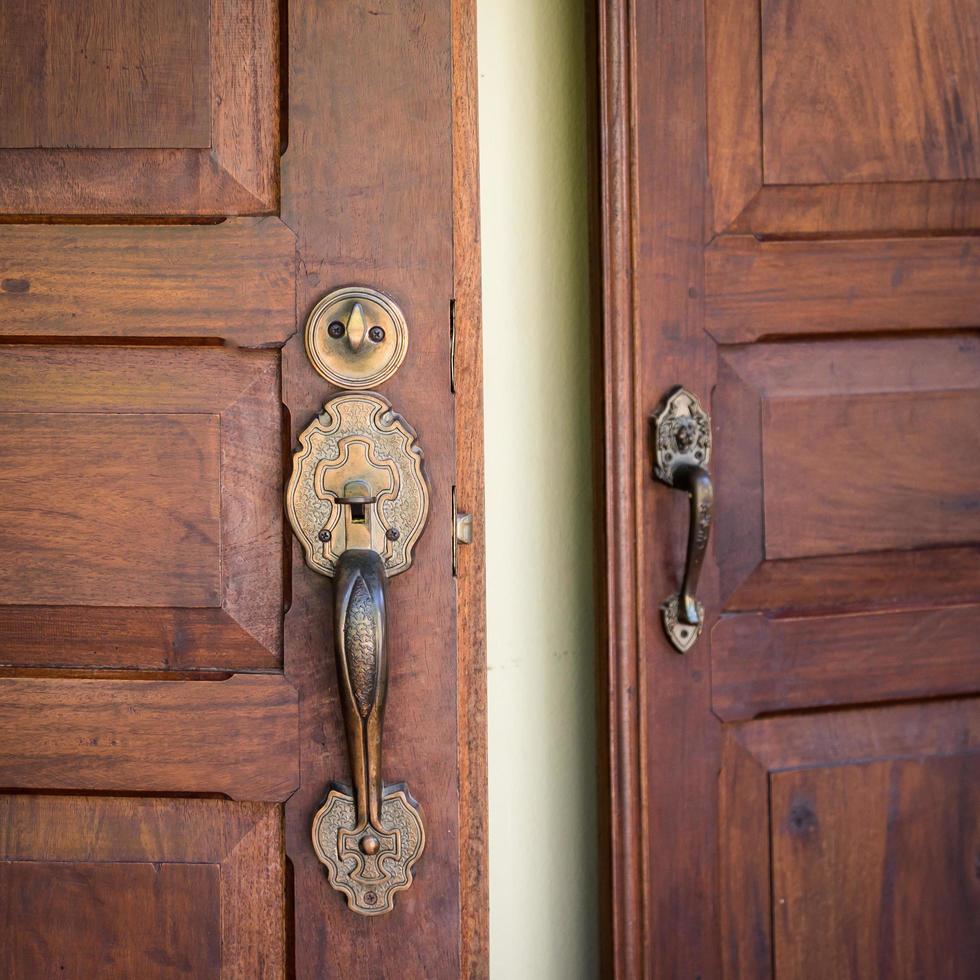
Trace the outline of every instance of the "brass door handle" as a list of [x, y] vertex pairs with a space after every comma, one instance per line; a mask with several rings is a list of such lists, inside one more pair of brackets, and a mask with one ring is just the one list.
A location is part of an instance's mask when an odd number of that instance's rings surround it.
[[666, 634], [676, 649], [682, 654], [692, 647], [703, 630], [704, 611], [695, 594], [709, 539], [713, 510], [713, 485], [707, 466], [711, 449], [710, 418], [692, 393], [679, 386], [671, 391], [661, 410], [654, 415], [654, 476], [666, 485], [689, 494], [690, 509], [687, 551], [681, 591], [669, 597], [660, 607]]
[[358, 848], [365, 854], [377, 853], [383, 833], [381, 817], [382, 791], [381, 747], [388, 672], [386, 641], [386, 576], [383, 559], [374, 551], [358, 549], [344, 551], [338, 560], [334, 577], [334, 619], [337, 674], [353, 780], [356, 817], [355, 835], [361, 835]]
[[313, 845], [333, 887], [344, 894], [351, 909], [366, 916], [390, 911], [396, 893], [412, 885], [412, 869], [426, 843], [420, 810], [404, 784], [383, 784], [382, 741], [388, 674], [386, 595], [388, 578], [407, 569], [428, 513], [428, 490], [422, 471], [422, 455], [412, 430], [379, 394], [344, 394], [331, 400], [301, 435], [286, 496], [286, 507], [294, 531], [303, 545], [308, 566], [334, 579], [335, 659], [353, 786], [334, 785], [313, 820]]

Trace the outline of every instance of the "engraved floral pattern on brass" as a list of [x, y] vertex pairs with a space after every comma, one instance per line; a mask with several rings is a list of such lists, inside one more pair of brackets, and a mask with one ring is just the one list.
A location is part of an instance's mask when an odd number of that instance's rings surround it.
[[[323, 411], [300, 435], [300, 449], [294, 456], [293, 472], [287, 488], [286, 505], [290, 521], [303, 546], [307, 563], [320, 574], [333, 575], [338, 557], [350, 547], [367, 547], [382, 556], [389, 577], [410, 568], [413, 548], [424, 527], [428, 510], [428, 492], [422, 472], [422, 454], [416, 443], [415, 433], [381, 396], [375, 393], [341, 395], [326, 403]], [[376, 499], [372, 509], [377, 519], [368, 524], [369, 540], [349, 543], [343, 501], [346, 488], [355, 482], [369, 486]]]
[[386, 786], [381, 806], [381, 824], [386, 829], [378, 831], [368, 825], [358, 828], [354, 795], [341, 789], [332, 789], [314, 818], [312, 833], [314, 847], [319, 859], [325, 865], [330, 883], [346, 896], [351, 909], [365, 915], [376, 915], [392, 910], [394, 894], [411, 886], [412, 868], [424, 850], [425, 834], [417, 805], [403, 785]]
[[403, 784], [385, 786], [382, 779], [382, 737], [388, 678], [387, 627], [387, 578], [407, 569], [428, 513], [428, 490], [422, 471], [422, 457], [414, 432], [379, 394], [344, 394], [329, 401], [301, 435], [286, 493], [286, 507], [294, 532], [301, 541], [309, 567], [334, 579], [334, 650], [353, 786], [333, 786], [313, 820], [313, 845], [333, 887], [344, 894], [351, 910], [371, 917], [391, 910], [395, 893], [412, 885], [412, 868], [425, 847], [425, 832], [419, 808]]
[[660, 411], [653, 416], [654, 436], [654, 477], [664, 483], [689, 494], [690, 510], [687, 553], [683, 581], [679, 592], [669, 597], [660, 607], [665, 631], [677, 652], [684, 653], [694, 645], [703, 630], [704, 608], [694, 595], [707, 549], [713, 512], [713, 484], [706, 468], [711, 452], [711, 422], [696, 396], [681, 386], [671, 391]]
[[326, 379], [339, 387], [358, 390], [371, 388], [388, 380], [403, 362], [408, 348], [408, 328], [402, 312], [393, 300], [377, 290], [358, 286], [334, 290], [318, 302], [311, 312], [306, 324], [305, 341], [308, 356], [314, 368]]

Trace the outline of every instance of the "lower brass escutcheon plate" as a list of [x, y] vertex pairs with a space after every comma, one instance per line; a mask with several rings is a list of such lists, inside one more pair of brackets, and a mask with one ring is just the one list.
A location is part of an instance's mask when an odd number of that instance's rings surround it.
[[391, 911], [395, 894], [410, 887], [412, 880], [412, 868], [425, 848], [425, 833], [417, 803], [411, 798], [403, 784], [385, 787], [381, 807], [381, 822], [384, 830], [375, 829], [368, 823], [357, 828], [356, 804], [352, 793], [338, 788], [332, 789], [314, 817], [312, 828], [313, 844], [319, 859], [325, 865], [331, 885], [344, 894], [351, 909], [363, 915], [378, 915]]

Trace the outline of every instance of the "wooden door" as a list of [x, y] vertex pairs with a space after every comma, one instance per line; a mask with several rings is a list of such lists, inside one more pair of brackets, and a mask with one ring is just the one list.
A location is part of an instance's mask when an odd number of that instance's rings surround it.
[[[482, 762], [479, 360], [475, 198], [472, 9], [465, 1], [355, 3], [317, 0], [15, 0], [0, 5], [0, 975], [14, 979], [111, 977], [447, 977], [485, 973]], [[331, 648], [330, 582], [308, 569], [283, 517], [283, 484], [298, 434], [337, 391], [313, 370], [302, 343], [306, 315], [326, 292], [353, 283], [383, 290], [404, 310], [411, 337], [405, 363], [381, 391], [417, 430], [431, 492], [430, 519], [411, 572], [390, 583], [388, 616], [391, 668], [383, 776], [408, 783], [420, 803], [429, 841], [412, 885], [385, 917], [358, 917], [330, 886], [311, 842], [311, 819], [333, 781], [350, 782]], [[476, 543], [454, 554], [454, 511], [476, 512]]]
[[[978, 755], [980, 728], [980, 291], [980, 7], [975, 0], [706, 0], [609, 0], [598, 5], [603, 200], [604, 424], [608, 701], [608, 965], [618, 976], [761, 978], [970, 978], [980, 962]], [[651, 477], [650, 415], [674, 384], [697, 393], [712, 416], [715, 505], [712, 540], [698, 592], [708, 617], [701, 639], [682, 656], [666, 641], [658, 607], [679, 586], [687, 535], [687, 501]]]

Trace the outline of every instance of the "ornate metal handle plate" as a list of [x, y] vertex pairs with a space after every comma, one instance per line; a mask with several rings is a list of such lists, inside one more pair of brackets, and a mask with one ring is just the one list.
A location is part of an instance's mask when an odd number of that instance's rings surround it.
[[410, 567], [412, 550], [424, 527], [428, 509], [428, 489], [422, 473], [422, 453], [415, 443], [415, 433], [379, 394], [344, 394], [325, 404], [323, 412], [302, 433], [286, 495], [286, 507], [293, 530], [302, 543], [309, 567], [334, 579], [334, 617], [337, 675], [348, 745], [353, 786], [334, 785], [313, 819], [313, 845], [333, 887], [344, 894], [351, 909], [366, 916], [390, 911], [396, 893], [412, 885], [412, 868], [424, 849], [425, 834], [419, 808], [403, 784], [385, 786], [382, 780], [382, 731], [387, 691], [386, 606], [387, 578]]
[[680, 592], [671, 596], [662, 604], [661, 609], [665, 630], [672, 644], [681, 654], [691, 649], [703, 630], [704, 610], [695, 593], [710, 534], [713, 505], [713, 488], [711, 478], [706, 468], [711, 453], [711, 422], [696, 396], [682, 387], [677, 387], [670, 393], [661, 410], [653, 416], [655, 454], [654, 477], [669, 486], [689, 493], [690, 513], [687, 552], [683, 579]]

